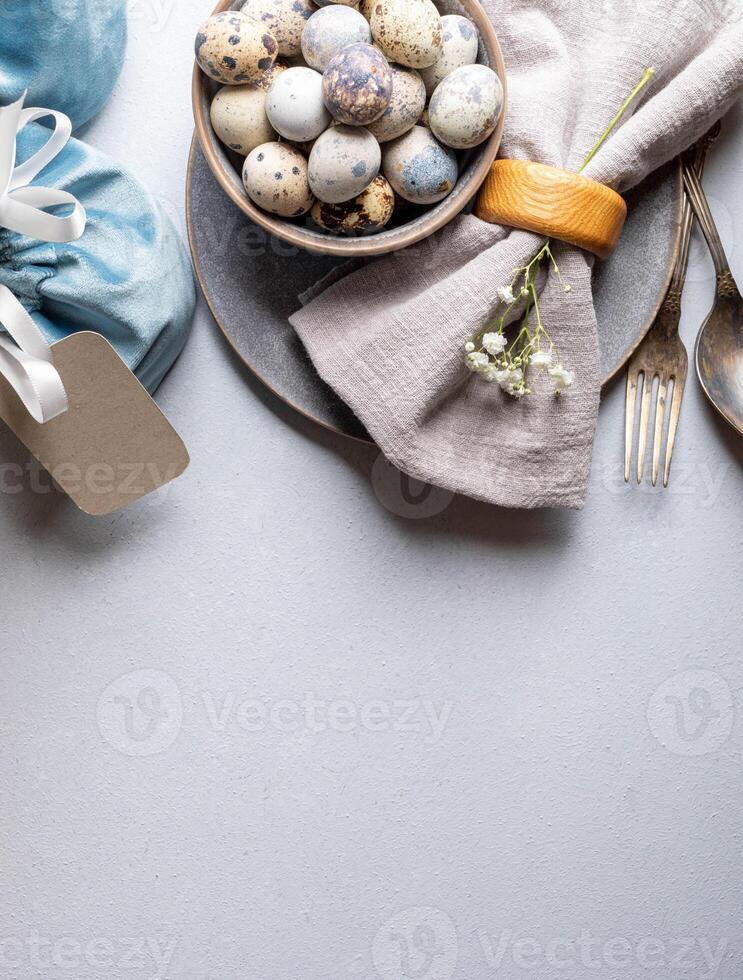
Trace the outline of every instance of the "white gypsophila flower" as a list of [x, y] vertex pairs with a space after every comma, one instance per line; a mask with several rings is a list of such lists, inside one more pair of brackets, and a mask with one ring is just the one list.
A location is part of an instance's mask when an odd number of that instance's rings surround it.
[[564, 368], [560, 363], [548, 369], [548, 373], [555, 383], [555, 391], [559, 392], [573, 384], [575, 376], [573, 372]]
[[513, 291], [512, 286], [508, 285], [509, 286], [500, 287], [497, 291], [498, 298], [504, 303], [510, 305], [516, 301]]
[[490, 365], [490, 361], [487, 354], [480, 352], [469, 352], [465, 358], [465, 363], [469, 369], [475, 372], [480, 372]]
[[538, 368], [550, 367], [552, 365], [553, 359], [551, 351], [538, 350], [530, 356], [530, 363], [533, 367]]
[[499, 333], [489, 332], [484, 335], [482, 339], [482, 346], [489, 354], [495, 357], [502, 353], [505, 349], [507, 342], [505, 336]]
[[479, 372], [482, 379], [487, 382], [493, 382], [497, 380], [497, 376], [498, 372], [495, 366], [491, 363], [485, 368]]
[[470, 341], [465, 344], [465, 352], [468, 353], [475, 351], [475, 345], [474, 343]]
[[523, 382], [523, 371], [519, 368], [505, 368], [497, 372], [496, 379], [501, 388], [511, 394], [514, 392], [510, 389], [514, 389]]

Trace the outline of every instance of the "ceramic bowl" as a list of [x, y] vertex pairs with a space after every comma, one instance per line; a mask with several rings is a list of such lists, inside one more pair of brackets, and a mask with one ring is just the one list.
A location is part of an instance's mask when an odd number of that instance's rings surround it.
[[[444, 226], [463, 210], [477, 192], [498, 152], [507, 110], [507, 87], [504, 60], [494, 29], [478, 0], [435, 0], [441, 14], [460, 14], [469, 18], [478, 28], [480, 41], [477, 61], [493, 68], [499, 76], [504, 92], [504, 105], [498, 125], [487, 141], [472, 150], [458, 154], [460, 169], [458, 180], [452, 192], [438, 204], [425, 208], [413, 205], [397, 208], [389, 226], [377, 234], [357, 237], [334, 236], [314, 226], [308, 215], [292, 221], [270, 215], [256, 207], [246, 195], [241, 178], [242, 158], [223, 146], [212, 129], [209, 112], [211, 101], [219, 86], [194, 65], [192, 97], [197, 137], [209, 167], [224, 191], [251, 220], [278, 238], [311, 252], [352, 257], [384, 254], [419, 242]], [[213, 13], [240, 8], [245, 0], [220, 0]]]

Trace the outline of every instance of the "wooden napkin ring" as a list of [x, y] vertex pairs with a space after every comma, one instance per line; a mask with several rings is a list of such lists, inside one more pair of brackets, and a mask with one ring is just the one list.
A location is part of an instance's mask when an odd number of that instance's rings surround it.
[[569, 171], [534, 162], [503, 159], [494, 162], [479, 192], [474, 211], [475, 215], [485, 221], [527, 230], [577, 246], [605, 259], [614, 251], [625, 223], [627, 208], [623, 198], [608, 186]]

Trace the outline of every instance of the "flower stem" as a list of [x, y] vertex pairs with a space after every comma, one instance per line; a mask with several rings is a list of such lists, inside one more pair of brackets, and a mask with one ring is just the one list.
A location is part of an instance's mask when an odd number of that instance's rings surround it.
[[605, 131], [586, 157], [577, 173], [582, 173], [598, 152], [621, 120], [631, 105], [642, 91], [647, 85], [655, 74], [655, 68], [647, 68], [640, 82], [635, 87], [626, 99], [615, 116], [611, 121]]

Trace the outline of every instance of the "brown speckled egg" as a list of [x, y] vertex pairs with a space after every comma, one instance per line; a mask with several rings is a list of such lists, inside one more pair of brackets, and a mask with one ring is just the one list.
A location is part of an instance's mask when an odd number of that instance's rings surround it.
[[369, 130], [381, 144], [397, 137], [409, 130], [419, 119], [424, 108], [426, 99], [425, 87], [417, 70], [397, 65], [391, 65], [393, 80], [392, 96], [390, 102], [381, 117], [368, 125]]
[[502, 110], [503, 92], [499, 78], [493, 70], [482, 64], [460, 66], [444, 78], [434, 91], [429, 104], [429, 118], [431, 130], [439, 140], [449, 146], [459, 149], [470, 148], [478, 145], [488, 138], [495, 128]]
[[416, 125], [404, 135], [385, 145], [382, 165], [384, 174], [397, 194], [412, 203], [431, 204], [440, 201], [450, 193], [456, 183], [458, 172], [456, 157], [452, 150], [440, 144], [428, 129]]
[[376, 0], [360, 0], [358, 8], [360, 13], [370, 22], [372, 12], [376, 1]]
[[332, 204], [348, 201], [358, 196], [378, 174], [381, 158], [380, 147], [375, 138], [364, 128], [339, 125], [330, 128], [320, 135], [313, 146], [308, 163], [310, 188], [319, 201]]
[[443, 48], [438, 58], [434, 64], [420, 71], [425, 84], [427, 96], [430, 96], [440, 82], [455, 69], [467, 64], [473, 64], [477, 61], [478, 47], [478, 33], [474, 24], [465, 17], [458, 15], [446, 15], [441, 18], [443, 37]]
[[431, 0], [376, 0], [371, 13], [370, 23], [374, 39], [388, 59], [393, 62], [415, 68], [422, 68], [432, 65], [438, 58], [442, 50], [442, 32], [440, 15]]
[[274, 80], [283, 72], [289, 68], [289, 63], [282, 59], [277, 59], [272, 66], [256, 79], [247, 84], [253, 87], [262, 88], [265, 92], [269, 89]]
[[195, 53], [198, 64], [205, 73], [223, 84], [241, 84], [255, 81], [274, 64], [278, 51], [276, 39], [257, 21], [238, 11], [226, 11], [212, 16], [200, 27], [195, 39]]
[[252, 85], [222, 87], [211, 103], [210, 114], [212, 126], [219, 139], [227, 146], [243, 156], [247, 156], [256, 146], [277, 139], [276, 134], [266, 115], [265, 108], [266, 93], [262, 88]]
[[308, 21], [302, 35], [302, 52], [308, 65], [319, 71], [324, 71], [331, 60], [346, 46], [358, 42], [371, 43], [371, 31], [368, 23], [358, 10], [343, 5], [332, 5], [317, 11]]
[[264, 27], [277, 40], [279, 53], [285, 56], [293, 57], [301, 53], [301, 36], [306, 23], [317, 8], [311, 0], [248, 0], [241, 8], [242, 12], [262, 23]]
[[379, 174], [362, 193], [351, 201], [336, 204], [332, 204], [316, 201], [311, 210], [311, 217], [317, 225], [330, 232], [351, 235], [372, 234], [378, 232], [387, 224], [394, 210], [394, 194], [387, 180]]
[[307, 161], [299, 151], [285, 144], [274, 142], [267, 142], [253, 149], [246, 159], [243, 168], [243, 181], [247, 194], [256, 205], [269, 212], [284, 217], [300, 216], [310, 210], [314, 201], [308, 182]]
[[344, 124], [363, 126], [380, 117], [388, 105], [392, 95], [392, 72], [384, 56], [377, 48], [365, 43], [355, 43], [346, 47], [330, 61], [323, 75], [323, 94], [326, 106], [335, 119]]

